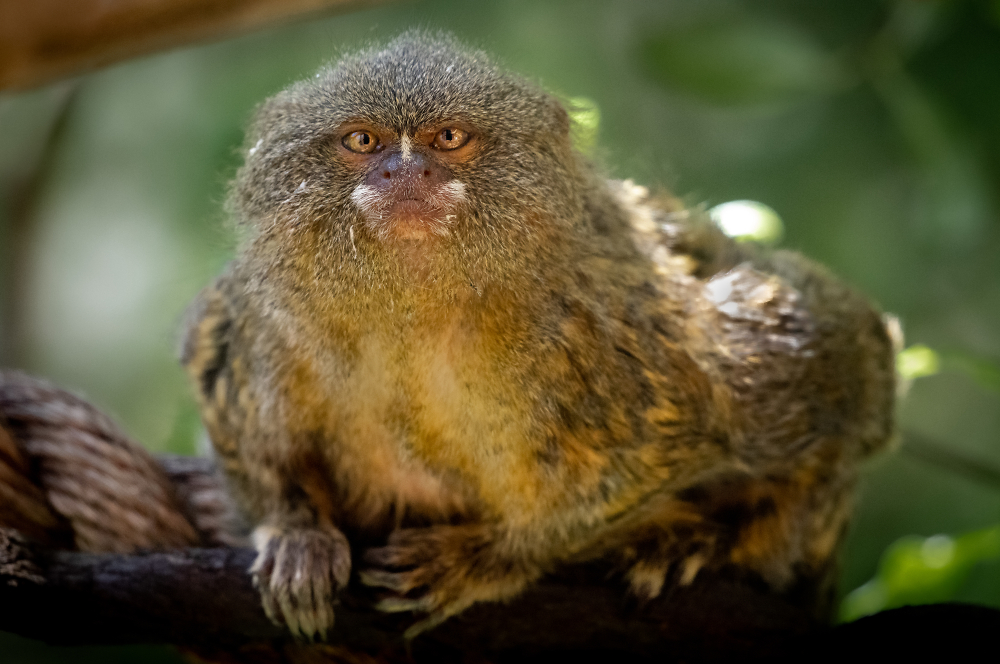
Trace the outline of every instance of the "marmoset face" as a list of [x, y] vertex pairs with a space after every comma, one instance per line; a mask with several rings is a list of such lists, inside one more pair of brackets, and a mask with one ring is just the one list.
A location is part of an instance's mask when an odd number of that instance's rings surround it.
[[433, 38], [410, 38], [352, 56], [279, 94], [261, 106], [250, 135], [246, 164], [237, 179], [232, 198], [239, 220], [263, 228], [312, 224], [330, 228], [331, 237], [371, 238], [380, 243], [448, 244], [470, 264], [493, 264], [524, 251], [524, 244], [536, 230], [577, 217], [580, 203], [573, 186], [577, 157], [570, 145], [568, 115], [557, 100], [534, 84], [501, 71], [485, 56]]
[[453, 166], [464, 164], [473, 157], [481, 144], [475, 128], [468, 124], [445, 121], [409, 132], [358, 122], [343, 124], [339, 130], [341, 155], [349, 166], [364, 176], [349, 197], [360, 210], [367, 224], [383, 239], [423, 240], [433, 235], [449, 235], [449, 226], [458, 221], [459, 209], [465, 198], [466, 185], [454, 175]]

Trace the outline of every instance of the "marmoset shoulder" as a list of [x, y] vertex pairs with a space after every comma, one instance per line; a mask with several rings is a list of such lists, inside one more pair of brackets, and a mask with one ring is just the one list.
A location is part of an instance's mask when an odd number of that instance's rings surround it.
[[237, 501], [253, 523], [257, 558], [252, 571], [268, 614], [304, 637], [322, 636], [333, 621], [333, 599], [353, 577], [384, 592], [378, 609], [420, 614], [411, 636], [478, 602], [509, 599], [561, 563], [602, 558], [618, 568], [632, 593], [651, 599], [670, 584], [689, 584], [701, 571], [729, 569], [759, 578], [778, 593], [804, 583], [822, 592], [851, 509], [850, 493], [861, 461], [886, 443], [892, 432], [894, 381], [892, 345], [878, 310], [823, 269], [793, 252], [761, 252], [733, 242], [667, 197], [655, 198], [631, 183], [611, 181], [572, 145], [570, 116], [557, 98], [448, 38], [408, 32], [389, 44], [354, 53], [263, 103], [248, 134], [244, 163], [233, 184], [230, 207], [236, 221], [251, 230], [233, 263], [192, 305], [182, 359], [197, 389], [203, 420]]

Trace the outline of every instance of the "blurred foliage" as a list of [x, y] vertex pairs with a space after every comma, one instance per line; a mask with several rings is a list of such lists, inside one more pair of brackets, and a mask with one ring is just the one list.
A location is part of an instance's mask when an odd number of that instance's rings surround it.
[[768, 246], [778, 244], [783, 234], [783, 223], [779, 215], [771, 207], [755, 201], [741, 200], [722, 203], [709, 210], [709, 217], [726, 235], [740, 242], [757, 242]]
[[945, 368], [965, 374], [980, 384], [984, 388], [1000, 393], [1000, 362], [976, 355], [967, 351], [950, 351], [942, 353], [942, 363]]
[[[841, 603], [839, 617], [841, 621], [849, 621], [887, 609], [908, 605], [942, 602], [956, 599], [968, 583], [969, 578], [979, 565], [1000, 562], [1000, 524], [954, 536], [939, 534], [924, 538], [910, 535], [902, 537], [891, 544], [882, 555], [874, 578], [847, 594]], [[897, 353], [897, 371], [904, 381], [933, 376], [942, 370], [963, 373], [1000, 393], [1000, 381], [994, 381], [998, 373], [996, 364], [967, 354], [941, 354], [923, 344], [917, 344]]]
[[897, 353], [896, 371], [903, 380], [910, 380], [934, 375], [943, 370], [964, 374], [978, 383], [983, 387], [994, 392], [1000, 393], [1000, 362], [976, 355], [967, 351], [936, 351], [923, 344], [915, 344]]
[[901, 606], [942, 602], [952, 600], [967, 580], [974, 566], [981, 563], [1000, 559], [1000, 525], [971, 532], [956, 537], [940, 534], [925, 538], [911, 536], [902, 538], [891, 545], [882, 556], [876, 577], [848, 594], [841, 603], [840, 616], [841, 621], [849, 621], [887, 609]]
[[846, 86], [848, 75], [836, 58], [806, 32], [789, 23], [750, 17], [728, 17], [678, 30], [661, 31], [647, 39], [642, 46], [642, 55], [648, 74], [668, 87], [684, 91], [707, 101], [722, 104], [780, 103], [832, 92]]
[[936, 374], [940, 369], [940, 359], [938, 354], [932, 349], [922, 344], [916, 344], [898, 353], [896, 360], [896, 371], [903, 380], [911, 380]]
[[600, 109], [596, 102], [590, 98], [577, 96], [568, 99], [567, 103], [571, 120], [574, 145], [578, 150], [591, 155], [597, 144], [600, 121]]
[[[783, 244], [823, 262], [902, 319], [910, 348], [899, 360], [915, 379], [899, 409], [900, 427], [941, 442], [945, 449], [1000, 466], [1000, 143], [1000, 0], [502, 0], [490, 3], [416, 0], [284, 26], [234, 39], [141, 58], [77, 79], [69, 102], [62, 86], [0, 97], [0, 293], [21, 312], [24, 338], [11, 344], [12, 321], [0, 319], [0, 361], [77, 388], [118, 416], [135, 436], [154, 450], [195, 451], [198, 426], [193, 402], [173, 356], [184, 305], [231, 257], [235, 240], [222, 211], [227, 182], [238, 166], [243, 126], [257, 103], [343, 51], [416, 25], [452, 31], [570, 101], [577, 145], [603, 163], [611, 175], [670, 189], [708, 210], [729, 202], [759, 201], [781, 222]], [[967, 474], [905, 454], [877, 458], [863, 477], [858, 511], [844, 547], [842, 589], [864, 587], [845, 601], [845, 615], [859, 615], [879, 592], [881, 605], [948, 598], [1000, 606], [1000, 562], [989, 547], [1000, 515], [1000, 488], [984, 474]], [[75, 661], [63, 651], [7, 656], [7, 641], [0, 641], [4, 662]], [[18, 223], [28, 231], [23, 274], [8, 270]]]

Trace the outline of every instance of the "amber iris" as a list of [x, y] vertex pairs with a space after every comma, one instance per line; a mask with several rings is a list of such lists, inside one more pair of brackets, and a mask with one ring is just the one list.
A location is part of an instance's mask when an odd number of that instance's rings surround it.
[[375, 151], [379, 144], [377, 137], [372, 133], [364, 131], [355, 131], [346, 135], [342, 140], [342, 144], [349, 150], [356, 153], [370, 153]]
[[454, 150], [461, 147], [467, 143], [469, 139], [469, 135], [466, 131], [456, 128], [446, 128], [437, 133], [432, 144], [433, 147], [440, 150]]

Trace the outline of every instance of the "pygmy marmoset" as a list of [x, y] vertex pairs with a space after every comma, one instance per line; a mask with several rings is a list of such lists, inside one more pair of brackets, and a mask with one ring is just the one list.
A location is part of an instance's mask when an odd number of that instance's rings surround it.
[[669, 198], [655, 199], [634, 185], [608, 180], [572, 146], [569, 114], [555, 97], [447, 38], [409, 32], [389, 44], [351, 55], [266, 101], [257, 113], [231, 194], [232, 215], [252, 231], [230, 267], [193, 305], [182, 358], [198, 390], [203, 419], [237, 501], [252, 520], [258, 556], [252, 570], [268, 614], [302, 636], [322, 635], [333, 622], [333, 599], [357, 567], [361, 582], [384, 590], [379, 609], [421, 613], [412, 635], [478, 602], [510, 598], [559, 563], [604, 557], [620, 568], [634, 593], [655, 598], [666, 583], [689, 584], [701, 570], [727, 567], [757, 576], [777, 591], [827, 574], [850, 509], [849, 494], [860, 460], [884, 444], [891, 435], [894, 382], [892, 347], [881, 318], [870, 304], [810, 261], [790, 252], [762, 252], [734, 244], [708, 223], [697, 223]]

